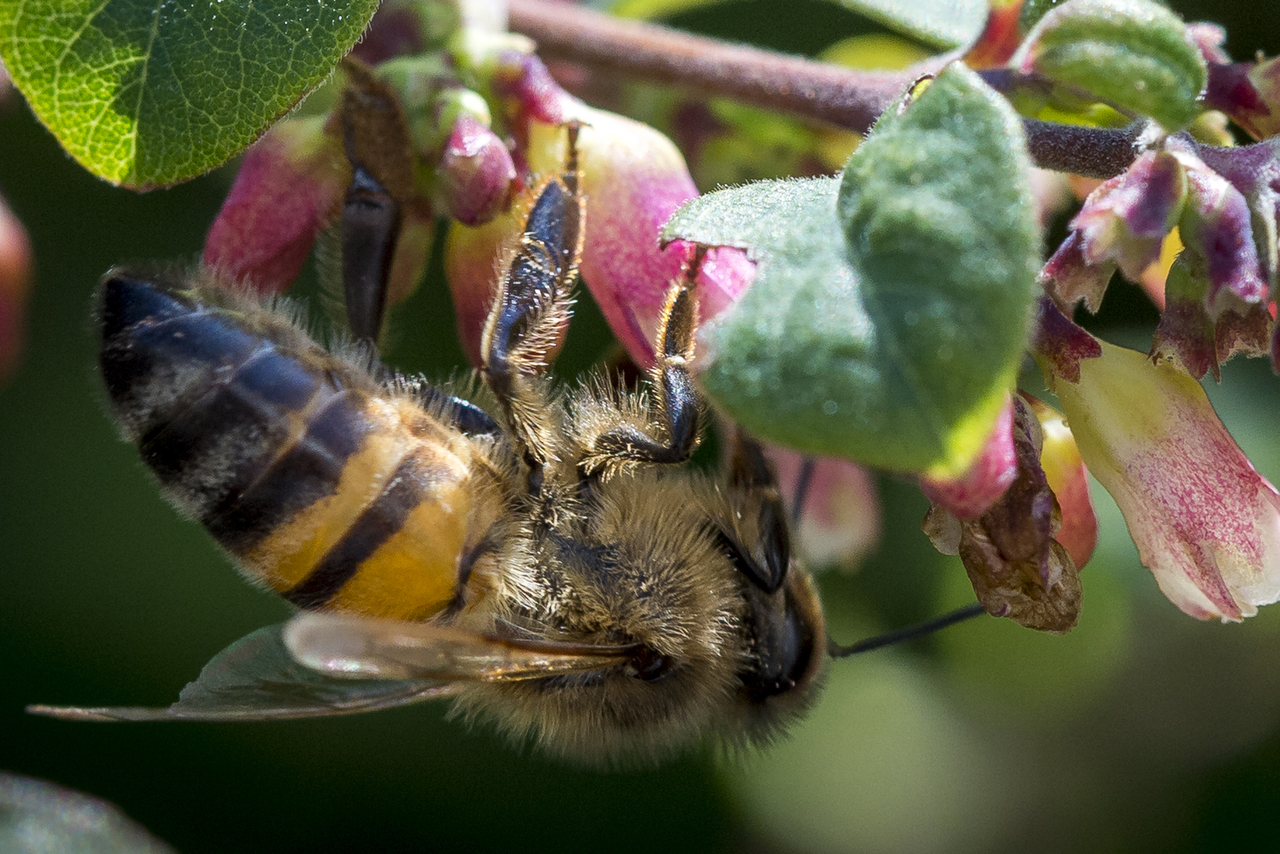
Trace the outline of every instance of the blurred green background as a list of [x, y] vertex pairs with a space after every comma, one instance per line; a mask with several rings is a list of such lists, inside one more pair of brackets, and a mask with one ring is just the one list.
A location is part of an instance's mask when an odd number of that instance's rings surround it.
[[[1213, 851], [1270, 843], [1280, 771], [1280, 605], [1237, 627], [1195, 622], [1172, 608], [1140, 565], [1114, 505], [1096, 492], [1104, 539], [1084, 575], [1085, 609], [1080, 627], [1065, 638], [1043, 637], [994, 620], [976, 621], [924, 642], [837, 663], [821, 703], [790, 739], [759, 755], [725, 758], [710, 750], [653, 771], [606, 773], [570, 769], [511, 746], [488, 731], [444, 720], [445, 707], [430, 705], [347, 719], [251, 725], [88, 725], [33, 718], [22, 713], [25, 703], [164, 705], [225, 644], [288, 613], [284, 604], [243, 584], [200, 528], [182, 521], [160, 498], [132, 449], [118, 441], [100, 406], [89, 305], [92, 285], [111, 264], [132, 259], [195, 258], [232, 173], [224, 170], [178, 188], [140, 196], [107, 186], [79, 170], [15, 98], [0, 113], [0, 188], [31, 233], [38, 266], [24, 365], [0, 393], [0, 653], [0, 768], [41, 777], [106, 798], [183, 852], [600, 850], [847, 851]], [[917, 528], [926, 506], [914, 487], [885, 478], [885, 545], [857, 575], [822, 579], [834, 634], [846, 642], [941, 611], [971, 598], [960, 567], [934, 553]], [[808, 54], [867, 26], [829, 3], [779, 1], [719, 4], [678, 19], [689, 28]], [[1232, 362], [1211, 394], [1225, 421], [1263, 474], [1280, 479], [1277, 381], [1262, 363]], [[403, 311], [391, 361], [438, 376], [461, 361], [445, 288], [436, 274]], [[1280, 23], [1260, 3], [1174, 3], [1189, 18], [1224, 22], [1235, 56], [1280, 52]], [[1156, 316], [1135, 288], [1116, 283], [1098, 331], [1144, 350]], [[570, 342], [581, 361], [605, 347], [603, 326], [587, 309]]]

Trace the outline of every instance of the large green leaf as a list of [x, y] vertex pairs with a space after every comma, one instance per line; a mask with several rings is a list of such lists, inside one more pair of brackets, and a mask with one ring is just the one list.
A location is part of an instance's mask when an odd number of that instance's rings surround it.
[[957, 65], [945, 70], [905, 110], [887, 112], [847, 166], [843, 179], [765, 182], [707, 195], [678, 211], [664, 234], [705, 244], [744, 246], [758, 262], [756, 279], [743, 299], [704, 327], [702, 386], [719, 407], [759, 436], [812, 453], [840, 455], [885, 468], [947, 475], [962, 472], [980, 447], [1013, 384], [1025, 342], [1040, 248], [1021, 124], [1007, 104], [971, 71]]
[[1197, 101], [1207, 82], [1207, 68], [1200, 52], [1179, 16], [1152, 0], [1070, 0], [1044, 13], [1011, 63], [1024, 71], [1033, 71], [1057, 81], [1074, 85], [1097, 97], [1142, 116], [1150, 116], [1171, 132], [1188, 125], [1202, 111]]
[[360, 36], [377, 6], [375, 0], [89, 0], [0, 0], [0, 56], [34, 111], [79, 163], [112, 183], [142, 188], [174, 184], [212, 169], [245, 147], [327, 76]]

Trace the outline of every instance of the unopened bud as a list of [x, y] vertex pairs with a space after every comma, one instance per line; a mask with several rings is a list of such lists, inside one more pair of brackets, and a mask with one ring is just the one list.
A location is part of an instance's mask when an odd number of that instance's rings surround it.
[[507, 207], [510, 202], [516, 171], [510, 152], [500, 138], [487, 127], [468, 115], [460, 115], [455, 123], [436, 170], [436, 191], [442, 207], [453, 217], [468, 226], [475, 226], [488, 221]]
[[263, 293], [278, 293], [289, 287], [297, 277], [320, 231], [333, 220], [351, 174], [339, 140], [323, 132], [323, 116], [283, 120], [246, 152], [235, 181], [207, 236], [202, 260], [220, 279], [244, 283]]

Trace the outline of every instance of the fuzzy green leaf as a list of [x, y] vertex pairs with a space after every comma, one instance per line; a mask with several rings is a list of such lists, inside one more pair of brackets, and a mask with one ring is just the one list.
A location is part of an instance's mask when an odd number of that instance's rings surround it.
[[35, 112], [79, 163], [110, 182], [142, 189], [179, 183], [219, 165], [249, 144], [328, 75], [361, 34], [377, 6], [377, 0], [201, 0], [179, 3], [152, 0], [0, 0], [0, 57]]
[[1174, 132], [1188, 125], [1202, 110], [1197, 101], [1207, 82], [1207, 69], [1203, 58], [1179, 16], [1152, 0], [1071, 0], [1048, 11], [1039, 21], [1012, 61], [1014, 67], [1082, 88], [1094, 96], [1136, 114], [1151, 117], [1166, 129]]
[[880, 467], [945, 475], [963, 471], [981, 446], [1013, 383], [1025, 344], [1039, 248], [1022, 126], [1005, 101], [965, 68], [952, 65], [901, 113], [889, 110], [851, 160], [842, 179], [765, 182], [707, 195], [682, 208], [667, 225], [665, 237], [746, 248], [758, 263], [756, 279], [743, 299], [702, 328], [702, 388], [726, 413], [763, 438], [813, 453], [844, 456]]

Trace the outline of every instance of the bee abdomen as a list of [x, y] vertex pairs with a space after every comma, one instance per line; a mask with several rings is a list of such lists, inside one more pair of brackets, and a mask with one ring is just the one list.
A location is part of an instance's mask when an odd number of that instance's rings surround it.
[[118, 275], [104, 283], [102, 299], [102, 347], [99, 360], [114, 409], [126, 436], [137, 443], [143, 458], [179, 509], [207, 523], [259, 479], [281, 448], [292, 440], [298, 412], [317, 396], [321, 382], [303, 363], [279, 351], [273, 343], [239, 327], [232, 316], [138, 279]]
[[101, 368], [117, 418], [176, 507], [197, 519], [237, 559], [245, 573], [302, 607], [331, 607], [384, 616], [418, 617], [432, 613], [454, 594], [457, 555], [463, 547], [471, 505], [467, 463], [469, 447], [460, 432], [435, 420], [409, 399], [380, 394], [374, 382], [260, 308], [227, 309], [137, 277], [117, 273], [105, 281], [101, 296]]

